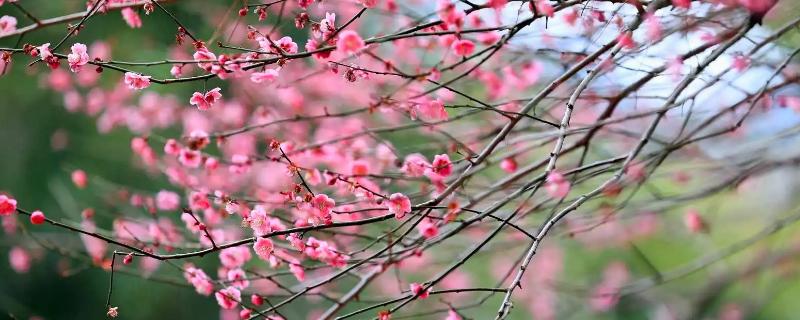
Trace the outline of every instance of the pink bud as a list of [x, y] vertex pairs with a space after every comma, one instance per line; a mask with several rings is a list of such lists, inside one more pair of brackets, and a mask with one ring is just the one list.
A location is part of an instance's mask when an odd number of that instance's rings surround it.
[[30, 217], [30, 222], [35, 225], [39, 225], [44, 223], [46, 218], [45, 217], [45, 216], [41, 211], [37, 210], [32, 213]]

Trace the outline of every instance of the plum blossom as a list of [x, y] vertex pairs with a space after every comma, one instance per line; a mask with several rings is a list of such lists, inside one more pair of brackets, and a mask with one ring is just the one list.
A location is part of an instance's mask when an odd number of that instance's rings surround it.
[[220, 290], [215, 293], [215, 297], [219, 305], [224, 309], [231, 309], [236, 308], [241, 300], [241, 294], [240, 290], [235, 287], [231, 286]]
[[437, 0], [437, 11], [441, 20], [449, 27], [452, 27], [458, 30], [460, 30], [465, 21], [466, 15], [463, 10], [458, 10], [454, 4], [449, 0]]
[[215, 61], [217, 60], [217, 56], [205, 47], [202, 47], [197, 49], [197, 50], [192, 56], [195, 61], [197, 61], [197, 65], [198, 67], [207, 71], [211, 71]]
[[0, 194], [0, 216], [7, 216], [12, 214], [16, 212], [17, 206], [17, 202], [16, 200], [5, 195]]
[[281, 53], [286, 54], [296, 54], [298, 51], [298, 45], [293, 41], [291, 37], [285, 36], [276, 41], [273, 41], [274, 45], [272, 44], [268, 38], [263, 37], [259, 37], [257, 40], [260, 46], [263, 50], [272, 52], [277, 54]]
[[414, 153], [406, 156], [404, 163], [401, 169], [408, 177], [419, 177], [424, 175], [427, 170], [431, 165], [427, 161], [423, 155]]
[[227, 268], [231, 269], [240, 267], [250, 260], [251, 260], [252, 256], [248, 247], [242, 246], [240, 247], [233, 247], [224, 249], [220, 252], [219, 257], [222, 265]]
[[354, 31], [350, 30], [346, 30], [341, 32], [338, 37], [337, 48], [346, 54], [354, 54], [359, 52], [364, 48], [365, 44], [364, 40]]
[[156, 195], [156, 206], [159, 210], [164, 211], [170, 211], [178, 209], [180, 205], [180, 197], [177, 193], [165, 190], [160, 190]]
[[185, 166], [191, 168], [198, 168], [202, 161], [202, 156], [199, 151], [195, 150], [187, 149], [181, 149], [179, 153], [179, 157], [178, 158], [180, 163]]
[[195, 92], [190, 99], [190, 104], [196, 106], [200, 110], [207, 110], [211, 108], [216, 102], [222, 98], [221, 89], [218, 87], [204, 93]]
[[272, 240], [265, 238], [259, 237], [255, 242], [253, 247], [255, 252], [257, 256], [263, 260], [268, 261], [273, 251], [274, 246]]
[[412, 293], [420, 299], [425, 299], [429, 296], [431, 289], [432, 288], [424, 289], [424, 286], [418, 283], [413, 283], [411, 284], [410, 285], [410, 289]]
[[37, 48], [39, 55], [40, 59], [46, 63], [47, 63], [50, 68], [54, 70], [58, 69], [60, 63], [58, 57], [52, 54], [50, 48], [50, 43], [45, 43]]
[[194, 286], [197, 293], [207, 296], [211, 294], [214, 290], [214, 286], [212, 282], [210, 277], [201, 269], [195, 267], [189, 264], [184, 270], [184, 277], [188, 282]]
[[239, 289], [243, 289], [247, 288], [250, 284], [250, 282], [247, 278], [245, 271], [239, 268], [228, 270], [227, 275], [227, 281], [231, 281], [231, 285]]
[[738, 72], [742, 72], [746, 70], [746, 69], [750, 67], [751, 62], [750, 58], [740, 53], [741, 54], [736, 54], [733, 59], [732, 67]]
[[469, 56], [474, 52], [475, 48], [475, 44], [471, 41], [462, 39], [456, 41], [452, 43], [452, 48], [457, 55], [462, 56]]
[[312, 215], [316, 218], [327, 224], [332, 222], [332, 218], [331, 214], [333, 209], [335, 206], [335, 201], [324, 194], [317, 194], [311, 201]]
[[0, 19], [0, 35], [3, 35], [11, 33], [15, 31], [16, 31], [17, 24], [17, 20], [14, 16], [3, 15]]
[[428, 239], [435, 237], [439, 231], [437, 226], [433, 220], [429, 219], [425, 219], [418, 224], [417, 228], [422, 236]]
[[136, 90], [141, 90], [150, 86], [151, 82], [150, 83], [151, 76], [143, 76], [143, 75], [131, 72], [126, 72], [124, 76], [124, 81], [127, 86], [131, 89]]
[[67, 59], [72, 72], [76, 72], [80, 71], [81, 67], [85, 65], [89, 62], [89, 57], [86, 45], [80, 43], [72, 44], [71, 53], [67, 55]]
[[431, 171], [440, 178], [444, 178], [449, 176], [453, 170], [453, 165], [449, 158], [448, 154], [441, 154], [435, 156], [433, 161], [431, 165]]
[[416, 104], [412, 111], [412, 118], [420, 117], [424, 120], [431, 121], [439, 121], [448, 119], [448, 114], [443, 102], [439, 99], [436, 99]]
[[401, 193], [394, 193], [389, 197], [388, 204], [388, 211], [393, 214], [394, 214], [396, 219], [403, 219], [407, 213], [411, 212], [411, 203], [408, 197]]

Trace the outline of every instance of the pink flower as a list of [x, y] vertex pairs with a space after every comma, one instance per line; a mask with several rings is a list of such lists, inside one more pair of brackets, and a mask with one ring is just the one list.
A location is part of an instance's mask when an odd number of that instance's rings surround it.
[[326, 12], [325, 18], [320, 21], [319, 30], [318, 32], [314, 31], [314, 36], [318, 38], [322, 38], [322, 40], [327, 40], [330, 42], [337, 40], [335, 38], [331, 40], [331, 37], [336, 30], [335, 23], [336, 17], [336, 13]]
[[219, 256], [222, 266], [231, 269], [240, 267], [250, 260], [251, 260], [252, 256], [248, 247], [239, 246], [241, 247], [233, 247], [224, 249], [220, 252]]
[[569, 192], [571, 187], [569, 182], [565, 178], [562, 174], [556, 171], [553, 171], [548, 174], [545, 184], [545, 189], [550, 196], [554, 198], [559, 199], [566, 197]]
[[109, 307], [109, 309], [107, 311], [107, 316], [111, 318], [115, 318], [119, 316], [119, 314], [118, 307]]
[[205, 93], [195, 92], [190, 99], [190, 104], [196, 106], [200, 110], [207, 110], [211, 108], [222, 96], [220, 92], [221, 88], [217, 87]]
[[54, 70], [58, 68], [60, 64], [58, 57], [52, 54], [51, 50], [49, 49], [50, 43], [45, 43], [38, 47], [37, 49], [39, 53], [39, 57], [48, 64], [49, 67]]
[[170, 70], [170, 73], [173, 77], [178, 78], [183, 74], [183, 65], [181, 64], [176, 64], [172, 66]]
[[413, 118], [419, 117], [421, 115], [424, 120], [433, 121], [448, 120], [448, 114], [445, 108], [443, 102], [439, 99], [435, 99], [437, 100], [432, 100], [422, 103], [417, 104], [413, 110], [412, 117]]
[[150, 76], [143, 76], [143, 75], [131, 72], [126, 72], [124, 76], [124, 80], [125, 84], [127, 84], [130, 89], [136, 90], [140, 90], [146, 88], [150, 86]]
[[142, 21], [138, 13], [132, 8], [128, 7], [121, 10], [121, 12], [123, 19], [128, 25], [129, 27], [134, 28], [140, 28], [142, 25]]
[[732, 66], [737, 72], [742, 72], [744, 71], [750, 66], [751, 62], [750, 58], [742, 54], [738, 54], [734, 56]]
[[189, 201], [190, 203], [190, 207], [194, 209], [203, 210], [210, 208], [211, 204], [206, 193], [200, 192], [191, 192]]
[[256, 236], [260, 236], [265, 235], [273, 231], [272, 228], [271, 218], [268, 214], [266, 209], [260, 205], [256, 205], [254, 209], [250, 211], [250, 212], [247, 218], [250, 228], [252, 228]]
[[618, 36], [617, 41], [621, 48], [627, 49], [631, 49], [635, 48], [636, 45], [632, 37], [632, 33], [630, 32], [624, 32]]
[[227, 275], [227, 281], [231, 281], [231, 285], [239, 289], [243, 289], [247, 288], [250, 284], [249, 280], [248, 280], [245, 271], [239, 268], [228, 270]]
[[168, 139], [165, 144], [163, 149], [165, 153], [165, 154], [170, 155], [176, 156], [180, 154], [181, 148], [177, 141], [174, 139]]
[[[316, 40], [312, 39], [308, 39], [308, 41], [305, 46], [306, 50], [312, 52], [317, 51], [318, 48], [319, 50], [319, 44]], [[312, 55], [317, 59], [323, 60], [329, 58], [331, 54], [331, 50], [325, 50], [327, 51], [316, 52]]]
[[5, 15], [1, 17], [0, 18], [0, 35], [2, 35], [14, 32], [16, 29], [17, 24], [17, 20], [16, 18], [12, 16]]
[[259, 237], [256, 241], [253, 247], [255, 252], [257, 256], [263, 260], [268, 261], [273, 251], [274, 246], [272, 241], [270, 239], [264, 238]]
[[78, 72], [82, 66], [87, 64], [89, 61], [89, 57], [86, 45], [79, 43], [74, 43], [71, 48], [71, 53], [67, 55], [67, 59], [71, 70], [74, 72]]
[[433, 238], [437, 235], [439, 231], [437, 226], [436, 226], [435, 222], [430, 219], [425, 219], [418, 224], [417, 228], [421, 235], [427, 239]]
[[202, 157], [199, 151], [187, 149], [181, 149], [178, 158], [179, 162], [183, 165], [190, 168], [198, 168], [202, 161]]
[[205, 47], [200, 47], [193, 55], [193, 59], [197, 61], [197, 65], [198, 67], [207, 71], [211, 71], [213, 65], [213, 61], [217, 61], [217, 58], [215, 54], [211, 52]]
[[222, 289], [215, 293], [215, 297], [219, 305], [224, 309], [232, 309], [236, 307], [241, 299], [241, 294], [240, 290], [234, 287], [229, 287]]
[[431, 171], [442, 178], [449, 176], [453, 170], [453, 166], [447, 154], [442, 154], [440, 155], [436, 155], [431, 165], [432, 166]]
[[268, 83], [274, 82], [278, 78], [279, 74], [280, 68], [276, 68], [274, 69], [267, 69], [262, 72], [255, 72], [250, 76], [250, 80], [255, 83], [270, 82]]
[[411, 203], [408, 197], [401, 193], [394, 193], [389, 197], [388, 204], [388, 211], [393, 214], [394, 214], [396, 219], [403, 219], [405, 215], [411, 211]]
[[87, 185], [87, 177], [86, 173], [82, 170], [74, 170], [71, 174], [71, 179], [75, 186], [81, 189], [85, 188]]
[[195, 287], [196, 292], [200, 294], [208, 296], [213, 292], [213, 284], [210, 279], [203, 270], [190, 265], [190, 266], [185, 269], [184, 274], [184, 278]]
[[449, 0], [437, 0], [437, 10], [439, 13], [440, 19], [449, 27], [451, 26], [458, 30], [460, 30], [464, 22], [466, 15], [464, 11], [458, 10], [454, 4]]
[[311, 201], [312, 206], [320, 211], [324, 215], [331, 215], [332, 210], [335, 206], [335, 201], [324, 194], [317, 194]]
[[212, 157], [207, 157], [204, 163], [204, 167], [208, 170], [211, 171], [216, 170], [219, 166], [219, 162], [216, 158]]
[[456, 54], [462, 56], [466, 56], [470, 55], [474, 52], [475, 46], [475, 44], [471, 41], [463, 39], [461, 39], [456, 41], [452, 43], [452, 48]]
[[350, 30], [346, 30], [339, 34], [339, 38], [337, 42], [337, 48], [346, 54], [353, 54], [357, 53], [364, 48], [365, 44], [364, 40], [354, 31]]
[[21, 274], [29, 271], [31, 264], [31, 258], [29, 253], [24, 249], [20, 247], [13, 247], [9, 253], [9, 259], [11, 268], [16, 272]]
[[180, 205], [180, 197], [177, 193], [165, 190], [160, 190], [156, 195], [156, 206], [159, 210], [164, 211], [170, 211], [178, 209]]
[[[281, 49], [284, 53], [289, 54], [296, 54], [298, 51], [298, 45], [293, 41], [291, 37], [286, 36], [274, 42], [277, 47]], [[263, 48], [267, 49], [270, 48], [269, 41], [265, 39], [263, 41], [259, 41]], [[272, 49], [271, 51], [277, 53], [277, 50]], [[268, 45], [263, 45], [266, 43]]]
[[425, 290], [423, 285], [421, 285], [418, 283], [412, 283], [410, 286], [411, 292], [420, 299], [424, 299], [428, 298], [429, 294], [430, 294], [431, 288], [429, 288]]
[[416, 153], [406, 156], [403, 167], [400, 169], [409, 177], [418, 177], [423, 176], [426, 171], [430, 166], [424, 156]]
[[12, 214], [16, 212], [17, 206], [17, 202], [16, 200], [5, 195], [0, 195], [0, 216], [7, 216]]

